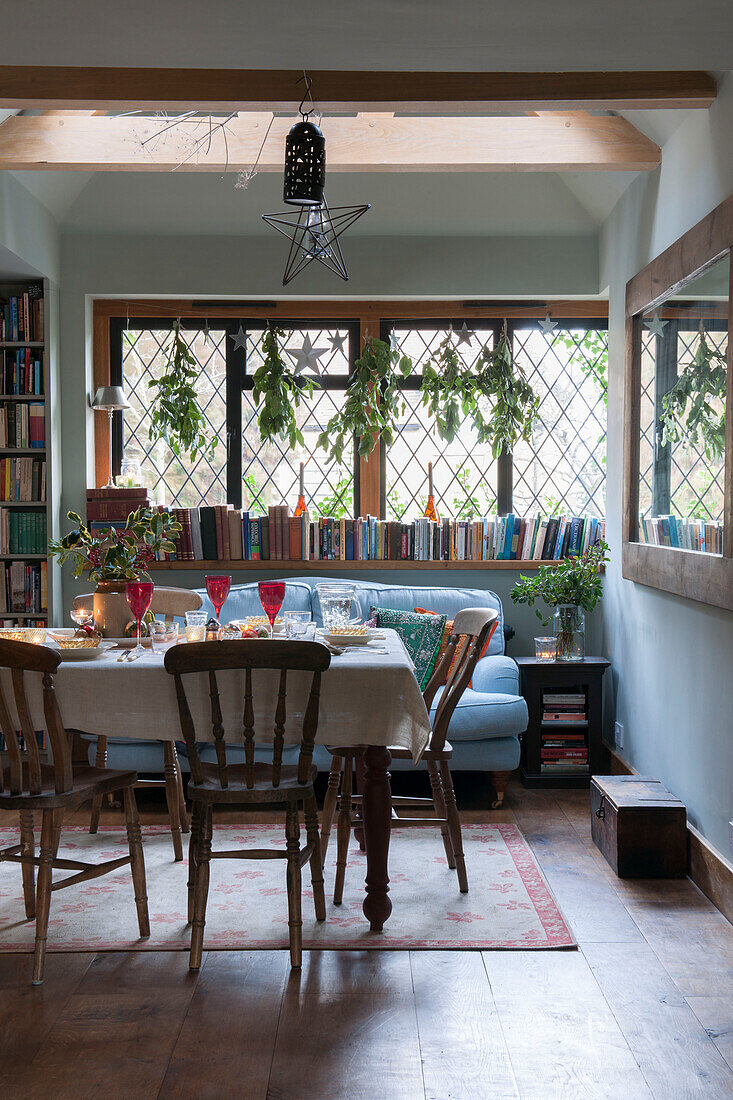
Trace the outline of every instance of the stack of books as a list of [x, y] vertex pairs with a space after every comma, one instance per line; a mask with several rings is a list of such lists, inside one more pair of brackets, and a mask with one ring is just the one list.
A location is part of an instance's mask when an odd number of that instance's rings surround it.
[[5, 457], [0, 460], [0, 501], [15, 502], [43, 502], [46, 498], [46, 460], [37, 458], [15, 458]]
[[715, 554], [723, 554], [723, 522], [701, 519], [682, 518], [671, 514], [658, 517], [639, 516], [639, 531], [640, 541], [647, 544], [673, 547]]
[[45, 561], [33, 564], [17, 561], [0, 563], [0, 619], [3, 613], [11, 613], [22, 614], [26, 613], [37, 614], [47, 612], [47, 565]]
[[25, 292], [16, 296], [0, 299], [0, 342], [20, 342], [24, 341], [39, 342], [44, 340], [44, 314], [43, 285], [39, 282], [29, 283]]
[[45, 554], [47, 549], [47, 519], [45, 510], [24, 511], [19, 509], [0, 509], [0, 555]]
[[150, 507], [149, 491], [145, 488], [114, 487], [87, 489], [86, 520], [91, 530], [100, 530], [106, 527], [124, 528], [128, 516], [141, 507]]
[[541, 744], [541, 771], [547, 774], [556, 773], [575, 774], [588, 772], [588, 748], [586, 731], [588, 726], [586, 696], [584, 692], [571, 690], [566, 692], [553, 690], [543, 692]]
[[594, 516], [519, 517], [511, 515], [467, 521], [417, 519], [409, 523], [384, 521], [371, 516], [356, 518], [310, 517], [308, 512], [297, 518], [290, 515], [288, 506], [271, 506], [266, 515], [257, 516], [223, 505], [173, 510], [183, 529], [175, 549], [178, 560], [271, 560], [311, 561], [316, 560], [400, 560], [423, 561], [554, 560], [579, 555], [605, 536], [605, 522]]
[[0, 402], [0, 448], [45, 448], [45, 411], [44, 404], [40, 402]]
[[0, 393], [5, 395], [22, 396], [26, 395], [39, 396], [44, 395], [43, 353], [39, 350], [27, 348], [11, 350], [7, 349], [0, 352]]

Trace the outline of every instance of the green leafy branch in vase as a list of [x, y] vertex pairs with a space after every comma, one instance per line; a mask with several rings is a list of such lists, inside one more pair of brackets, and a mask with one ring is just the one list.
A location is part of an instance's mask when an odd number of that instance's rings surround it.
[[218, 442], [215, 435], [209, 438], [205, 428], [206, 422], [198, 400], [196, 383], [200, 374], [200, 367], [190, 348], [181, 334], [180, 320], [176, 320], [172, 330], [172, 340], [164, 373], [148, 382], [148, 388], [155, 391], [151, 396], [151, 415], [149, 431], [149, 438], [151, 445], [163, 439], [177, 457], [187, 453], [192, 463], [200, 453], [212, 459]]
[[388, 343], [377, 338], [367, 337], [360, 357], [355, 361], [354, 370], [347, 386], [344, 404], [328, 422], [325, 429], [318, 437], [317, 446], [327, 451], [330, 459], [340, 464], [353, 435], [358, 439], [358, 455], [367, 459], [380, 437], [388, 447], [395, 439], [396, 426], [406, 407], [400, 383], [412, 370], [412, 361]]
[[128, 516], [124, 529], [108, 527], [93, 533], [75, 511], [69, 511], [66, 516], [77, 526], [59, 540], [50, 539], [48, 545], [50, 555], [56, 556], [62, 565], [69, 559], [74, 565], [74, 576], [79, 578], [88, 566], [90, 582], [97, 583], [101, 581], [133, 581], [148, 575], [148, 567], [156, 558], [158, 552], [175, 552], [174, 540], [182, 531], [181, 525], [171, 512], [142, 507]]
[[280, 439], [287, 442], [290, 447], [305, 446], [304, 436], [297, 423], [296, 413], [305, 393], [310, 398], [318, 384], [314, 379], [301, 377], [283, 360], [278, 341], [286, 339], [286, 332], [277, 326], [268, 326], [263, 336], [262, 345], [264, 360], [253, 376], [253, 399], [258, 407], [258, 423], [261, 440]]
[[[718, 461], [723, 458], [725, 443], [726, 357], [709, 345], [701, 320], [698, 345], [693, 360], [685, 366], [679, 377], [663, 398], [661, 415], [662, 433], [662, 444], [682, 442], [687, 447], [703, 448], [708, 459]], [[714, 408], [713, 401], [720, 403], [718, 408]]]
[[[607, 555], [610, 547], [600, 540], [580, 556], [561, 560], [557, 566], [540, 566], [533, 577], [522, 575], [510, 592], [513, 603], [533, 606], [538, 598], [550, 607], [569, 605], [580, 607], [588, 613], [592, 612], [603, 595], [601, 571], [609, 559]], [[545, 627], [549, 625], [550, 618], [545, 616], [536, 608], [535, 613]]]

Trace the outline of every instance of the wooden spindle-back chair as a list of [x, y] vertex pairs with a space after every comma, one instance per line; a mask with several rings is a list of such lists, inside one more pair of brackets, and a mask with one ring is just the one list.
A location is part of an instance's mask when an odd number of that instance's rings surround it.
[[[20, 843], [0, 851], [0, 861], [21, 863], [26, 917], [36, 919], [33, 985], [40, 985], [43, 980], [51, 892], [107, 873], [130, 863], [141, 938], [149, 936], [149, 928], [144, 861], [134, 789], [136, 773], [86, 767], [73, 768], [70, 737], [64, 727], [55, 693], [53, 676], [61, 659], [51, 648], [15, 641], [0, 641], [0, 669], [9, 669], [12, 699], [7, 692], [7, 683], [0, 674], [0, 729], [6, 742], [7, 766], [0, 765], [0, 809], [19, 812]], [[123, 789], [129, 854], [97, 865], [57, 857], [64, 811], [100, 794]], [[33, 726], [27, 693], [26, 674], [42, 677], [44, 718], [53, 764], [43, 763]], [[35, 857], [34, 810], [43, 812], [39, 856]], [[52, 882], [54, 868], [78, 872], [61, 881]], [[37, 890], [34, 868], [38, 867]]]
[[[179, 759], [174, 742], [163, 741], [164, 763], [164, 779], [139, 779], [136, 788], [165, 787], [175, 861], [180, 861], [183, 857], [181, 834], [190, 831]], [[155, 586], [150, 609], [156, 615], [162, 615], [166, 622], [172, 622], [174, 618], [184, 616], [187, 611], [197, 610], [203, 605], [202, 597], [196, 592], [180, 588]], [[108, 759], [108, 738], [97, 734], [96, 767], [105, 767]], [[91, 615], [93, 610], [93, 593], [75, 596], [73, 604], [75, 610], [83, 609]], [[102, 798], [98, 797], [93, 802], [90, 820], [90, 833], [97, 833], [102, 804]]]
[[[452, 756], [452, 747], [447, 739], [451, 719], [464, 692], [469, 685], [477, 662], [497, 626], [499, 613], [494, 609], [471, 608], [458, 611], [446, 650], [423, 693], [424, 700], [429, 713], [439, 689], [443, 689], [433, 717], [430, 741], [423, 755], [429, 774], [432, 792], [431, 798], [393, 796], [392, 827], [440, 825], [448, 866], [456, 870], [461, 892], [468, 892], [468, 882], [462, 843], [461, 829], [449, 763]], [[352, 826], [360, 826], [360, 817], [352, 818], [352, 812], [361, 810], [361, 796], [352, 794], [354, 770], [363, 749], [356, 747], [329, 748], [333, 758], [324, 805], [321, 840], [322, 856], [325, 860], [332, 823], [338, 806], [337, 843], [337, 862], [333, 903], [340, 904], [342, 900], [349, 843]], [[397, 816], [396, 809], [427, 810], [430, 817]], [[390, 751], [394, 759], [411, 759], [410, 750], [393, 746]]]
[[[187, 790], [193, 806], [189, 856], [188, 911], [192, 926], [190, 969], [200, 968], [209, 882], [209, 866], [211, 858], [286, 859], [291, 966], [299, 968], [302, 960], [301, 869], [309, 860], [316, 918], [325, 921], [326, 911], [316, 801], [313, 788], [316, 770], [312, 763], [314, 742], [318, 724], [321, 675], [330, 665], [330, 652], [318, 642], [295, 642], [277, 639], [187, 644], [174, 647], [165, 654], [165, 669], [174, 676], [181, 727], [189, 755], [192, 777]], [[286, 849], [258, 849], [212, 852], [212, 817], [213, 805], [235, 805], [284, 806], [286, 814]], [[255, 715], [252, 674], [254, 670], [279, 670], [272, 743], [272, 764], [255, 761]], [[244, 671], [243, 707], [241, 712], [244, 764], [228, 762], [217, 672]], [[287, 709], [287, 684], [289, 671], [312, 672], [308, 701], [304, 708], [298, 765], [282, 765]], [[203, 763], [198, 753], [196, 731], [184, 684], [186, 674], [208, 674], [212, 731], [216, 752], [216, 764]], [[299, 815], [301, 807], [304, 813], [307, 843], [301, 849]], [[235, 682], [241, 691], [241, 678]]]

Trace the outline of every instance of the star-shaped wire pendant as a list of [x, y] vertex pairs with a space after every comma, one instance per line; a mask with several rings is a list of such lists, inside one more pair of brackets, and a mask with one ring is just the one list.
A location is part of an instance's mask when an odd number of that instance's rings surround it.
[[346, 350], [344, 346], [348, 338], [348, 333], [337, 333], [332, 336], [328, 337], [331, 345], [331, 350], [338, 353], [347, 354]]
[[307, 334], [300, 349], [288, 350], [287, 353], [291, 358], [295, 366], [295, 373], [300, 374], [307, 368], [313, 371], [318, 376], [321, 372], [318, 360], [328, 349], [313, 346], [309, 335]]
[[557, 326], [557, 322], [552, 320], [548, 311], [544, 320], [539, 321], [539, 327], [542, 333], [546, 336], [552, 336]]
[[469, 330], [465, 321], [463, 324], [455, 333], [456, 339], [457, 340], [456, 347], [460, 346], [463, 344], [470, 345], [475, 334], [475, 332]]
[[664, 328], [668, 322], [660, 319], [657, 311], [656, 310], [651, 320], [644, 322], [644, 327], [655, 336], [662, 337], [664, 333]]
[[283, 285], [287, 285], [314, 260], [320, 263], [346, 281], [349, 277], [338, 240], [342, 233], [370, 208], [370, 204], [329, 208], [325, 196], [320, 206], [301, 206], [296, 221], [292, 210], [280, 213], [261, 215], [266, 222], [291, 241], [283, 278]]
[[234, 341], [232, 351], [241, 348], [246, 350], [246, 344], [247, 334], [243, 329], [241, 323], [236, 334], [229, 334], [229, 339]]

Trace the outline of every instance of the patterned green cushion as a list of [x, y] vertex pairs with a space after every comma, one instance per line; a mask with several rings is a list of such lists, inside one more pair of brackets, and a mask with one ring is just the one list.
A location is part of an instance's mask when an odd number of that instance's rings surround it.
[[445, 615], [425, 614], [371, 606], [370, 617], [377, 615], [377, 626], [395, 629], [402, 639], [415, 667], [415, 674], [421, 690], [425, 688], [432, 674], [440, 647], [447, 617]]

